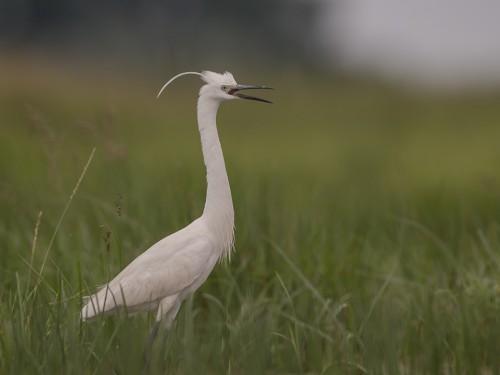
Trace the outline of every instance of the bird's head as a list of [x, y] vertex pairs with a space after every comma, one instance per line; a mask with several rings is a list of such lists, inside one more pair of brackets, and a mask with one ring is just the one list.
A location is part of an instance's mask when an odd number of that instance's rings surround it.
[[236, 99], [246, 99], [260, 101], [268, 103], [272, 103], [270, 101], [256, 97], [243, 94], [239, 91], [251, 89], [271, 89], [270, 87], [249, 85], [241, 85], [237, 84], [232, 74], [228, 72], [221, 74], [209, 71], [202, 71], [201, 76], [202, 80], [207, 83], [200, 89], [200, 95], [206, 95], [218, 100], [222, 101]]
[[243, 94], [239, 91], [253, 89], [273, 89], [267, 86], [241, 85], [237, 84], [232, 74], [228, 72], [221, 74], [209, 71], [202, 71], [201, 73], [195, 72], [188, 72], [182, 73], [174, 77], [163, 86], [158, 95], [159, 96], [165, 88], [174, 80], [182, 75], [193, 74], [201, 76], [201, 79], [206, 83], [200, 90], [200, 96], [208, 97], [221, 102], [223, 101], [235, 99], [243, 99], [254, 100], [268, 103], [272, 103], [271, 101], [253, 96]]

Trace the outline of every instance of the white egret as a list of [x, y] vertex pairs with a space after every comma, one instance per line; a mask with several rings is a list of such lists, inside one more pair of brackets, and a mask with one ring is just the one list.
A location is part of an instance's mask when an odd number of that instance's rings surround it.
[[221, 102], [233, 99], [248, 99], [271, 103], [267, 100], [239, 93], [247, 89], [271, 89], [264, 86], [238, 85], [230, 72], [220, 74], [208, 71], [182, 73], [174, 77], [163, 86], [158, 95], [175, 79], [186, 74], [198, 74], [205, 83], [200, 89], [197, 110], [197, 116], [207, 177], [207, 186], [206, 201], [202, 215], [184, 228], [159, 241], [135, 259], [112, 280], [101, 288], [97, 293], [87, 298], [81, 312], [81, 320], [90, 321], [102, 316], [112, 315], [123, 309], [129, 314], [157, 310], [156, 322], [149, 338], [149, 349], [155, 339], [162, 319], [168, 334], [183, 300], [196, 291], [208, 277], [218, 260], [230, 256], [234, 239], [234, 213], [231, 192], [216, 124], [216, 115]]

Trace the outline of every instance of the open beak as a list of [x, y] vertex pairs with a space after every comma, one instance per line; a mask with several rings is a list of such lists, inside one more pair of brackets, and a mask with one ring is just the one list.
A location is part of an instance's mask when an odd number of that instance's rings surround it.
[[247, 95], [242, 94], [237, 92], [243, 90], [256, 89], [263, 90], [261, 89], [270, 90], [274, 90], [273, 88], [265, 86], [242, 85], [241, 85], [237, 85], [228, 91], [228, 94], [235, 96], [239, 98], [244, 99], [259, 101], [267, 103], [272, 103], [271, 101], [253, 96]]

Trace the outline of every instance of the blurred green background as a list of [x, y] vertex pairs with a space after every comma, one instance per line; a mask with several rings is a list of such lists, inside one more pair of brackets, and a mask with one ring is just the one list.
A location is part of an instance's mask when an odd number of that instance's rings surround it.
[[146, 315], [130, 318], [118, 316], [83, 326], [78, 317], [82, 297], [111, 278], [147, 247], [201, 215], [205, 196], [205, 176], [195, 112], [200, 80], [189, 76], [175, 82], [158, 100], [155, 96], [164, 82], [179, 71], [200, 69], [230, 70], [239, 83], [268, 85], [277, 89], [265, 95], [275, 103], [232, 102], [223, 104], [218, 115], [218, 126], [232, 188], [236, 215], [236, 245], [231, 264], [220, 265], [194, 297], [185, 302], [169, 341], [156, 343], [151, 373], [337, 373], [367, 374], [494, 373], [499, 372], [500, 328], [500, 213], [500, 91], [493, 85], [438, 84], [434, 85], [403, 84], [368, 71], [344, 69], [326, 60], [325, 40], [316, 34], [319, 16], [328, 3], [258, 1], [251, 4], [197, 1], [123, 5], [111, 1], [99, 8], [74, 2], [26, 3], [22, 5], [2, 4], [0, 72], [0, 368], [2, 373], [138, 373], [145, 371], [140, 354], [155, 317]]

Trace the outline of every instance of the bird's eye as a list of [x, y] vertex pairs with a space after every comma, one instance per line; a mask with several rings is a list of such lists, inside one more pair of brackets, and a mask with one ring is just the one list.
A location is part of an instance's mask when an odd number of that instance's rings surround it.
[[226, 85], [222, 85], [221, 88], [223, 91], [227, 91], [227, 87], [228, 88]]

